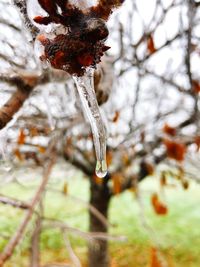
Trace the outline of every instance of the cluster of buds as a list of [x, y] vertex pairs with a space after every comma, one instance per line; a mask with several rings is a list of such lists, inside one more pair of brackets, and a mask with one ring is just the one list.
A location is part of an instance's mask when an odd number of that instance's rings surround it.
[[44, 53], [40, 56], [40, 60], [49, 62], [53, 68], [64, 70], [70, 74], [74, 74], [78, 76], [82, 76], [85, 72], [86, 68], [90, 66], [94, 67], [100, 62], [103, 55], [110, 47], [107, 46], [103, 43], [108, 35], [108, 30], [105, 23], [102, 19], [90, 19], [79, 28], [72, 32], [70, 31], [65, 34], [60, 34], [52, 38], [48, 38], [47, 34], [40, 34], [37, 38], [44, 48]]
[[109, 0], [111, 1], [99, 0], [97, 5], [83, 10], [74, 5], [70, 4], [68, 0], [37, 0], [42, 9], [47, 12], [48, 16], [38, 16], [34, 17], [34, 21], [39, 25], [59, 25], [65, 28], [67, 32], [60, 34], [56, 34], [52, 38], [52, 34], [40, 34], [37, 39], [43, 47], [43, 52], [40, 58], [42, 61], [46, 61], [50, 63], [52, 67], [63, 70], [73, 75], [82, 76], [85, 72], [87, 67], [95, 67], [100, 62], [103, 55], [109, 48], [109, 47], [105, 45], [105, 41], [109, 33], [106, 25], [106, 21], [111, 13], [113, 8], [117, 7], [122, 4], [125, 0]]

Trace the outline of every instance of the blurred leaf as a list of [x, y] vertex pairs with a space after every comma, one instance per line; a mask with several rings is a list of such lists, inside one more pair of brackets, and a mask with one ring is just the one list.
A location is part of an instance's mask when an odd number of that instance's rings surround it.
[[125, 166], [129, 166], [131, 162], [130, 161], [128, 153], [125, 153], [125, 151], [122, 155], [122, 161]]
[[151, 163], [145, 162], [145, 168], [147, 172], [148, 175], [153, 175], [154, 171], [154, 167]]
[[155, 214], [162, 215], [166, 215], [168, 211], [167, 206], [159, 200], [158, 196], [155, 192], [151, 197], [151, 202], [155, 212], [157, 213]]
[[38, 136], [38, 129], [35, 127], [31, 127], [29, 131], [30, 132], [30, 136], [33, 137]]
[[18, 148], [17, 148], [13, 151], [14, 155], [19, 159], [17, 160], [23, 161], [24, 157], [23, 156]]
[[196, 151], [197, 150], [198, 152], [200, 149], [200, 136], [196, 136], [194, 140], [195, 143], [197, 147]]
[[178, 169], [178, 174], [176, 174], [174, 175], [176, 179], [183, 181], [184, 176], [185, 174], [184, 169], [180, 166]]
[[174, 159], [178, 161], [183, 161], [185, 156], [186, 150], [186, 146], [184, 144], [176, 142], [177, 141], [173, 141], [171, 140], [165, 139], [164, 141], [165, 147], [166, 145], [167, 155], [168, 157]]
[[147, 40], [147, 47], [149, 54], [154, 54], [152, 53], [156, 52], [156, 47], [155, 49], [154, 41], [152, 35], [150, 35]]
[[194, 93], [196, 94], [200, 93], [200, 85], [199, 81], [195, 80], [192, 81], [192, 85], [193, 89], [192, 87]]
[[182, 185], [184, 190], [188, 190], [189, 186], [189, 182], [186, 180], [182, 180]]
[[150, 267], [163, 267], [163, 266], [160, 261], [158, 257], [158, 252], [156, 248], [152, 247], [151, 250], [151, 260]]
[[113, 186], [113, 190], [114, 194], [119, 194], [121, 191], [122, 179], [122, 175], [119, 173], [114, 173], [112, 176]]
[[113, 153], [109, 150], [107, 150], [106, 155], [107, 162], [107, 166], [110, 166], [112, 163], [113, 157]]
[[46, 149], [45, 147], [41, 146], [38, 145], [37, 147], [39, 152], [43, 154], [45, 153]]
[[118, 111], [116, 111], [114, 116], [112, 120], [113, 124], [114, 123], [118, 122], [120, 114], [120, 112]]
[[18, 145], [23, 145], [25, 142], [26, 136], [24, 132], [24, 129], [20, 129], [19, 135], [18, 136], [18, 140], [17, 141]]
[[163, 186], [161, 187], [166, 186], [167, 182], [166, 172], [165, 174], [164, 170], [161, 174], [160, 181], [160, 185]]
[[63, 187], [63, 194], [66, 195], [68, 194], [68, 186], [67, 182], [64, 182]]
[[163, 128], [163, 132], [166, 134], [170, 135], [171, 136], [175, 136], [176, 134], [176, 129], [175, 128], [170, 126], [167, 124], [165, 124]]

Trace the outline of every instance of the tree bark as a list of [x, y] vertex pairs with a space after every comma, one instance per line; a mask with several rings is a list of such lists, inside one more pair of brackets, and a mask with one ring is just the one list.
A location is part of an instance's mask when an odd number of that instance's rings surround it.
[[[108, 210], [110, 199], [110, 195], [108, 185], [108, 179], [104, 178], [102, 185], [96, 184], [92, 177], [90, 180], [90, 204], [92, 205], [107, 218], [108, 218]], [[89, 263], [88, 266], [91, 267], [109, 267], [108, 241], [106, 240], [96, 240], [96, 242], [89, 245], [89, 252], [88, 259]], [[108, 227], [101, 222], [95, 215], [90, 212], [89, 215], [90, 224], [89, 227], [90, 232], [102, 232], [107, 233], [108, 229]]]

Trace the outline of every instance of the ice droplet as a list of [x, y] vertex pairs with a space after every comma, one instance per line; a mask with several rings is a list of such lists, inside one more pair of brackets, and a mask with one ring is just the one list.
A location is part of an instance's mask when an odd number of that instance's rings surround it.
[[105, 160], [101, 161], [98, 161], [97, 159], [95, 172], [98, 177], [101, 178], [105, 177], [107, 173], [107, 165]]
[[87, 119], [89, 120], [91, 127], [97, 161], [96, 168], [96, 175], [101, 178], [102, 178], [107, 174], [106, 155], [106, 132], [104, 124], [101, 115], [97, 101], [94, 89], [94, 69], [90, 68], [88, 68], [85, 74], [81, 77], [73, 76], [74, 80], [76, 84], [77, 88], [81, 101], [84, 113]]

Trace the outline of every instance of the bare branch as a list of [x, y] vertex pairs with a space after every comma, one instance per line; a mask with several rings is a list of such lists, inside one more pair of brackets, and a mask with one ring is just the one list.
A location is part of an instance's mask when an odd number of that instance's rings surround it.
[[10, 206], [16, 207], [22, 209], [29, 209], [30, 207], [30, 205], [22, 201], [20, 201], [16, 199], [10, 198], [9, 196], [9, 198], [5, 196], [0, 195], [0, 203], [7, 205], [12, 205]]
[[40, 203], [39, 207], [39, 211], [37, 215], [38, 215], [35, 222], [35, 226], [34, 230], [32, 234], [31, 243], [31, 249], [30, 247], [31, 252], [30, 263], [30, 267], [39, 267], [40, 265], [40, 235], [42, 227], [42, 222], [43, 208], [42, 197]]
[[68, 231], [68, 232], [79, 236], [85, 239], [90, 242], [96, 240], [94, 239], [103, 240], [111, 240], [115, 241], [124, 242], [126, 241], [126, 237], [124, 236], [118, 236], [107, 234], [103, 232], [85, 232], [67, 225], [68, 224], [55, 220], [54, 221], [50, 221], [43, 226], [46, 228], [60, 228], [60, 229]]
[[11, 121], [15, 113], [17, 113], [22, 106], [25, 101], [29, 96], [31, 92], [33, 89], [33, 87], [26, 87], [27, 90], [21, 90], [21, 88], [14, 93], [11, 97], [4, 105], [0, 110], [0, 129], [4, 128], [7, 124], [7, 123]]
[[65, 243], [67, 249], [71, 260], [72, 261], [74, 266], [77, 267], [82, 267], [82, 265], [79, 259], [75, 253], [72, 247], [68, 236], [65, 231], [62, 231], [63, 236]]
[[34, 41], [36, 37], [39, 32], [39, 29], [33, 25], [28, 16], [27, 11], [27, 1], [25, 0], [13, 0], [14, 4], [19, 10], [23, 17], [23, 21], [25, 25], [30, 32], [33, 38]]
[[10, 23], [6, 20], [2, 18], [0, 18], [0, 24], [3, 24], [9, 27], [14, 29], [15, 30], [19, 32], [20, 30], [17, 26], [11, 23]]

